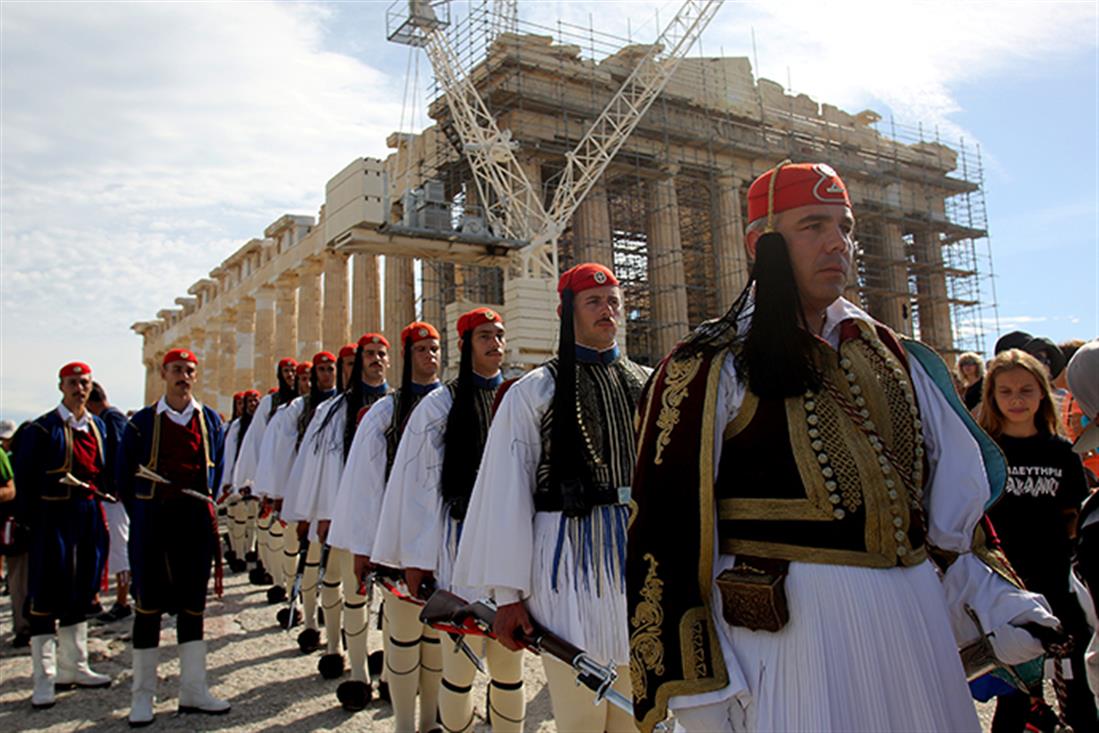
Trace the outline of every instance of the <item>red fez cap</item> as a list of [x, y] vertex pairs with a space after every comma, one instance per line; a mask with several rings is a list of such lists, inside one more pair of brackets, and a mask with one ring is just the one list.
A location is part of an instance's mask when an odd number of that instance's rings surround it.
[[244, 397], [248, 397], [252, 396], [258, 398], [259, 398], [261, 394], [258, 390], [254, 389], [248, 389], [243, 394]]
[[457, 322], [457, 329], [459, 334], [463, 334], [474, 329], [479, 326], [486, 323], [503, 323], [502, 319], [500, 315], [492, 309], [485, 307], [478, 307], [460, 316]]
[[88, 364], [81, 362], [72, 362], [63, 366], [59, 372], [59, 378], [62, 379], [69, 376], [78, 376], [86, 374], [90, 375], [92, 371], [90, 366]]
[[244, 391], [240, 391], [235, 393], [234, 392], [233, 399], [234, 401], [243, 399], [245, 393]]
[[268, 389], [267, 394], [273, 394], [277, 392], [278, 392], [278, 388], [272, 387]]
[[281, 359], [278, 363], [278, 369], [280, 370], [287, 366], [297, 366], [297, 362], [295, 359], [288, 357]]
[[340, 359], [349, 356], [354, 356], [358, 344], [350, 343], [342, 346], [338, 353]]
[[169, 350], [165, 355], [162, 362], [164, 366], [176, 361], [184, 361], [191, 362], [197, 365], [198, 360], [194, 353], [187, 349], [178, 348]]
[[619, 285], [619, 281], [611, 270], [603, 265], [596, 263], [584, 263], [575, 266], [562, 274], [559, 280], [557, 288], [559, 295], [567, 288], [575, 294], [588, 289], [610, 285], [615, 286]]
[[334, 363], [337, 357], [330, 352], [322, 351], [315, 354], [312, 361], [314, 365], [319, 365], [327, 363]]
[[416, 321], [407, 325], [401, 332], [401, 342], [404, 343], [410, 340], [413, 344], [421, 340], [430, 338], [439, 339], [440, 335], [436, 328], [430, 324], [425, 322]]
[[297, 364], [296, 369], [297, 375], [301, 375], [308, 374], [311, 369], [313, 365], [311, 361], [304, 361]]
[[781, 163], [755, 179], [748, 189], [748, 219], [749, 223], [768, 216], [772, 184], [774, 178], [772, 213], [776, 214], [786, 210], [808, 205], [829, 204], [851, 206], [846, 186], [835, 170], [825, 163]]
[[371, 332], [362, 335], [358, 341], [358, 346], [365, 346], [369, 344], [383, 344], [387, 349], [391, 347], [385, 336], [379, 333]]

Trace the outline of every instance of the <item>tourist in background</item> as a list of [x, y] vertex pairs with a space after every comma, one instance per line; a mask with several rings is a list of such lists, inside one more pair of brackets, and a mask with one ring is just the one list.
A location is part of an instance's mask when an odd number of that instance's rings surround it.
[[957, 376], [962, 382], [962, 397], [966, 408], [972, 410], [980, 403], [984, 372], [984, 363], [980, 355], [974, 352], [966, 352], [959, 356], [957, 362]]
[[[1006, 555], [1027, 588], [1046, 597], [1065, 630], [1081, 642], [1090, 636], [1082, 611], [1069, 591], [1069, 573], [1075, 520], [1079, 507], [1088, 494], [1081, 463], [1068, 442], [1057, 434], [1057, 421], [1046, 366], [1020, 349], [1010, 349], [997, 355], [988, 366], [979, 423], [998, 442], [1008, 461], [1008, 478], [1002, 498], [988, 512]], [[1072, 654], [1073, 679], [1067, 680], [1066, 706], [1061, 714], [1077, 733], [1097, 730], [1095, 702], [1087, 687], [1082, 644]], [[1031, 704], [1031, 697], [1021, 692], [1000, 696], [992, 726], [996, 733], [1024, 730]]]
[[16, 494], [17, 490], [10, 462], [14, 453], [16, 436], [22, 432], [22, 427], [18, 431], [13, 420], [2, 420], [0, 424], [0, 444], [4, 458], [9, 461], [10, 485], [0, 476], [0, 509], [0, 530], [7, 534], [0, 542], [0, 553], [7, 571], [7, 593], [11, 596], [13, 613], [13, 648], [24, 648], [30, 645], [30, 626], [26, 616], [25, 604], [27, 593], [28, 556], [27, 551], [27, 528], [17, 523], [14, 514]]
[[[116, 599], [111, 609], [99, 614], [98, 620], [107, 623], [118, 621], [131, 615], [132, 611], [129, 602], [130, 568], [128, 553], [129, 517], [124, 505], [120, 502], [104, 504], [109, 533], [109, 550], [106, 569], [115, 575], [116, 585]], [[107, 429], [105, 436], [108, 456], [115, 457], [128, 420], [123, 412], [110, 404], [104, 389], [100, 383], [93, 381], [91, 392], [88, 399], [88, 410], [103, 421]], [[109, 473], [105, 478], [109, 494], [119, 496], [114, 476]]]

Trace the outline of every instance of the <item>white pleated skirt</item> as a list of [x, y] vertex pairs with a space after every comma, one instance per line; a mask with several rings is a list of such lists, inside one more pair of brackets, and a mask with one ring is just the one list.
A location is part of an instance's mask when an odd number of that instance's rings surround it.
[[[779, 633], [757, 632], [730, 626], [718, 618], [727, 664], [735, 660], [751, 693], [745, 709], [749, 731], [979, 731], [979, 723], [952, 632], [941, 583], [930, 561], [914, 567], [882, 569], [791, 562], [786, 587], [791, 621]], [[721, 557], [723, 567], [732, 559]]]

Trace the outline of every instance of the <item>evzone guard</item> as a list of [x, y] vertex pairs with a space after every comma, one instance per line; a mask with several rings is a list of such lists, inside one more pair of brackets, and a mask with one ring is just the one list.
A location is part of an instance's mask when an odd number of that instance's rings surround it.
[[[585, 263], [566, 271], [559, 279], [560, 348], [558, 356], [518, 380], [504, 395], [490, 429], [465, 521], [451, 583], [487, 595], [496, 602], [495, 636], [507, 648], [518, 651], [535, 631], [530, 618], [587, 652], [600, 663], [621, 670], [614, 688], [629, 696], [625, 567], [626, 533], [635, 450], [634, 411], [648, 371], [623, 357], [615, 343], [624, 304], [615, 274], [601, 264]], [[630, 715], [603, 701], [597, 706], [591, 690], [577, 685], [573, 668], [546, 655], [542, 656], [558, 731], [633, 731]]]
[[957, 398], [946, 367], [929, 348], [898, 336], [842, 297], [852, 266], [855, 221], [845, 184], [828, 165], [783, 163], [756, 179], [748, 191], [747, 252], [754, 262], [748, 286], [726, 315], [699, 327], [663, 361], [643, 402], [628, 561], [630, 659], [636, 719], [646, 733], [671, 710], [686, 731], [779, 730], [980, 730], [958, 648], [987, 634], [999, 662], [1016, 664], [1038, 656], [1044, 648], [1028, 631], [1057, 626], [1041, 598], [1007, 581], [1012, 574], [973, 537], [987, 505], [1003, 484], [1004, 464]]
[[[346, 550], [352, 555], [354, 579], [361, 583], [368, 576], [386, 485], [406, 423], [414, 408], [423, 398], [439, 386], [438, 369], [439, 335], [434, 326], [423, 322], [413, 322], [402, 330], [403, 367], [400, 388], [372, 405], [358, 425], [337, 495], [335, 513], [329, 532], [331, 546]], [[400, 733], [410, 733], [416, 730], [416, 700], [418, 691], [421, 728], [428, 731], [435, 725], [441, 664], [441, 651], [438, 635], [419, 621], [419, 606], [386, 592], [383, 604], [384, 669], [382, 676], [393, 706], [396, 730]], [[366, 673], [352, 660], [352, 681], [341, 686], [336, 692], [343, 705], [354, 707], [369, 700], [369, 679], [356, 680], [355, 675]]]
[[233, 419], [225, 430], [224, 444], [225, 448], [224, 469], [222, 473], [222, 485], [218, 498], [219, 503], [224, 504], [229, 527], [229, 549], [225, 558], [232, 571], [238, 572], [255, 567], [257, 559], [253, 547], [255, 542], [254, 527], [257, 510], [249, 489], [234, 482], [234, 470], [245, 440], [251, 428], [260, 398], [258, 390], [251, 389], [240, 392], [241, 404], [239, 415]]
[[[432, 581], [441, 589], [469, 598], [475, 597], [469, 589], [454, 586], [452, 575], [460, 538], [467, 537], [463, 525], [488, 433], [496, 391], [502, 382], [501, 368], [506, 344], [505, 327], [498, 313], [488, 308], [477, 308], [462, 315], [457, 322], [461, 357], [458, 377], [424, 398], [410, 416], [395, 457], [386, 490], [371, 559], [374, 563], [402, 569], [409, 592], [414, 597], [421, 595], [421, 587]], [[486, 658], [491, 678], [487, 713], [494, 731], [522, 731], [524, 717], [523, 654], [481, 637], [485, 644], [473, 647]], [[439, 694], [439, 721], [444, 730], [456, 733], [472, 730], [475, 721], [471, 691], [476, 669], [470, 659], [444, 638], [442, 661], [443, 674]]]
[[[318, 662], [318, 671], [326, 679], [337, 679], [344, 671], [341, 649], [341, 626], [345, 601], [355, 610], [363, 607], [367, 599], [359, 595], [359, 583], [354, 578], [351, 555], [345, 549], [328, 547], [328, 537], [341, 478], [360, 415], [389, 392], [386, 375], [389, 364], [388, 342], [381, 333], [366, 333], [357, 341], [351, 373], [344, 392], [325, 405], [323, 415], [318, 410], [316, 434], [304, 441], [300, 451], [303, 465], [299, 488], [292, 511], [295, 515], [307, 517], [310, 542], [324, 548], [320, 599], [326, 634], [326, 652]], [[347, 628], [347, 639], [365, 642], [365, 610], [361, 618], [353, 612], [351, 620], [354, 625]], [[308, 634], [302, 647], [303, 651], [314, 649], [318, 641], [314, 634]], [[365, 645], [361, 659], [356, 647], [355, 663], [365, 664]], [[341, 599], [341, 583], [345, 589]]]
[[136, 614], [133, 627], [133, 675], [130, 725], [137, 727], [153, 723], [162, 613], [176, 613], [180, 663], [180, 686], [177, 709], [182, 713], [224, 714], [230, 710], [230, 704], [211, 695], [206, 683], [206, 644], [203, 639], [204, 614], [211, 568], [216, 559], [215, 592], [221, 594], [221, 559], [214, 498], [220, 485], [223, 462], [222, 424], [217, 412], [195, 400], [191, 393], [197, 377], [198, 359], [189, 349], [174, 349], [164, 354], [161, 370], [165, 393], [156, 403], [137, 412], [125, 429], [116, 467], [117, 482], [131, 517], [131, 529], [129, 546]]
[[[271, 497], [282, 521], [286, 523], [283, 536], [283, 564], [284, 594], [290, 597], [296, 577], [301, 541], [297, 525], [298, 518], [287, 512], [297, 488], [294, 471], [298, 463], [299, 448], [319, 406], [337, 394], [339, 364], [335, 355], [324, 350], [314, 355], [309, 379], [310, 389], [308, 393], [295, 399], [288, 406], [276, 412], [276, 419], [267, 429], [254, 484]], [[296, 623], [296, 609], [282, 609], [275, 615], [279, 624], [287, 629]], [[304, 595], [306, 616], [314, 615], [311, 628], [315, 628], [316, 588], [310, 593]], [[319, 563], [319, 547], [308, 552], [316, 558], [306, 558], [305, 562]]]
[[[256, 470], [263, 439], [268, 425], [279, 407], [290, 403], [298, 394], [296, 386], [298, 362], [290, 356], [279, 360], [276, 369], [277, 388], [260, 399], [233, 466], [232, 483], [242, 495], [249, 496], [254, 506], [254, 514], [256, 566], [249, 574], [250, 582], [257, 585], [281, 585], [282, 575], [282, 563], [281, 552], [282, 530], [273, 526], [277, 523], [269, 501], [265, 502], [254, 488]], [[271, 532], [277, 535], [277, 545]]]
[[292, 464], [294, 446], [283, 441], [279, 442], [285, 428], [280, 425], [290, 414], [290, 407], [296, 398], [308, 396], [311, 390], [311, 376], [314, 371], [312, 361], [304, 361], [297, 364], [295, 371], [295, 396], [275, 407], [275, 412], [268, 420], [259, 446], [255, 468], [251, 475], [253, 491], [261, 498], [260, 514], [269, 516], [268, 545], [269, 567], [274, 584], [266, 590], [268, 603], [280, 603], [287, 598], [286, 560], [284, 553], [287, 524], [281, 517], [282, 500], [273, 494], [272, 482], [275, 478], [271, 468], [282, 462], [275, 456], [278, 450], [289, 452], [291, 456], [286, 469]]
[[111, 678], [91, 670], [88, 661], [86, 616], [103, 579], [108, 547], [108, 529], [102, 502], [117, 500], [105, 492], [107, 473], [114, 462], [106, 455], [106, 425], [85, 407], [92, 387], [91, 368], [84, 362], [72, 362], [60, 368], [58, 385], [63, 397], [58, 407], [32, 421], [19, 441], [15, 464], [18, 486], [15, 513], [22, 525], [30, 527], [28, 601], [33, 673], [32, 707], [41, 708], [53, 707], [57, 688], [110, 686]]

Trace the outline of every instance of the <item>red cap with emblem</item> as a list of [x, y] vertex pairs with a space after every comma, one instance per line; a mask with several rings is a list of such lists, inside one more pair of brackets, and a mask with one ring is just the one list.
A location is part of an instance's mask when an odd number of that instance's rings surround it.
[[619, 282], [611, 270], [602, 264], [594, 263], [584, 263], [575, 266], [563, 273], [559, 279], [557, 290], [560, 295], [564, 290], [569, 289], [575, 294], [588, 289], [610, 285], [617, 286]]
[[401, 342], [405, 343], [410, 340], [415, 343], [421, 340], [430, 338], [439, 339], [440, 335], [436, 328], [430, 324], [425, 322], [416, 321], [407, 325], [401, 332]]
[[330, 352], [322, 351], [315, 354], [312, 361], [314, 365], [319, 365], [329, 363], [334, 363], [337, 357]]
[[62, 379], [69, 376], [75, 376], [90, 375], [92, 371], [90, 366], [83, 362], [70, 362], [62, 367], [59, 372], [59, 378]]
[[288, 366], [297, 367], [297, 362], [295, 359], [288, 357], [281, 359], [278, 363], [278, 369], [280, 370]]
[[197, 366], [198, 360], [193, 351], [187, 349], [177, 348], [168, 351], [163, 358], [162, 365], [166, 366], [170, 363], [177, 361], [184, 361], [193, 363]]
[[829, 204], [852, 207], [846, 186], [835, 170], [825, 163], [781, 163], [755, 179], [748, 189], [748, 219], [749, 223], [768, 216], [770, 200], [772, 196], [772, 178], [774, 178], [773, 201], [770, 212], [775, 214], [804, 205]]
[[233, 398], [234, 401], [243, 399], [245, 392], [242, 391], [234, 393]]
[[301, 375], [308, 374], [313, 366], [312, 362], [308, 361], [304, 361], [297, 364], [296, 369], [297, 375]]
[[369, 344], [381, 344], [388, 349], [391, 346], [385, 336], [379, 333], [371, 332], [362, 335], [358, 341], [358, 346], [365, 346]]
[[261, 394], [258, 390], [250, 389], [243, 392], [243, 397], [254, 397], [259, 398]]
[[358, 344], [350, 343], [342, 346], [338, 353], [339, 358], [341, 359], [348, 356], [354, 356]]
[[459, 334], [463, 334], [472, 330], [485, 323], [503, 323], [501, 316], [492, 309], [485, 307], [479, 307], [467, 312], [460, 316], [457, 322], [457, 329]]

